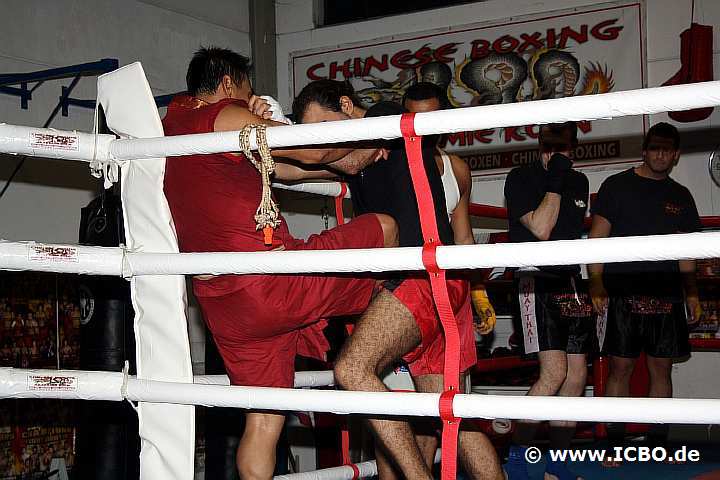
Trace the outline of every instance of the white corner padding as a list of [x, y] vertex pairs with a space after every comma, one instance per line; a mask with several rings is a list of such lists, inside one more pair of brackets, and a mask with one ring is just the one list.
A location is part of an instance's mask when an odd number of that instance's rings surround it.
[[[131, 278], [131, 293], [135, 316], [134, 326], [137, 349], [138, 379], [193, 383], [193, 379], [186, 318], [186, 298], [184, 276], [149, 276]], [[121, 187], [127, 247], [134, 251], [175, 253], [179, 251], [170, 212], [162, 190], [166, 159], [161, 157], [138, 162], [127, 162], [121, 168]], [[140, 403], [138, 410], [141, 442], [140, 475], [141, 480], [192, 480], [194, 473], [195, 420], [193, 406]], [[161, 121], [141, 64], [137, 62], [98, 77], [98, 102], [105, 114], [108, 127], [122, 138], [162, 137], [164, 134]]]

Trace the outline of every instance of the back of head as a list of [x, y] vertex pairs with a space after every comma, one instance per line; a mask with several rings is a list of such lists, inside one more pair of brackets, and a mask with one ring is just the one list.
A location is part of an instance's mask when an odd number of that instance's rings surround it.
[[402, 101], [404, 106], [408, 100], [413, 101], [419, 101], [435, 99], [439, 102], [441, 110], [449, 107], [449, 101], [446, 93], [442, 88], [435, 84], [430, 82], [419, 82], [407, 88]]
[[190, 95], [195, 96], [199, 94], [211, 94], [215, 93], [224, 76], [228, 75], [237, 86], [241, 86], [244, 80], [248, 78], [251, 68], [249, 58], [225, 48], [213, 47], [201, 47], [193, 56], [188, 67], [186, 76], [187, 90]]
[[541, 125], [539, 131], [539, 139], [540, 147], [543, 152], [563, 152], [568, 150], [572, 150], [576, 147], [578, 142], [577, 135], [577, 123], [572, 121], [561, 123], [557, 123]]
[[298, 122], [302, 123], [304, 115], [309, 105], [316, 103], [320, 106], [328, 110], [337, 112], [341, 111], [341, 105], [340, 101], [343, 96], [350, 98], [356, 106], [361, 103], [356, 99], [354, 90], [351, 84], [346, 81], [339, 81], [327, 79], [320, 79], [312, 82], [305, 86], [293, 101], [292, 110], [293, 114]]
[[677, 150], [680, 148], [680, 136], [676, 127], [666, 122], [659, 122], [651, 127], [648, 131], [643, 142], [643, 150], [647, 150], [648, 145], [653, 137], [657, 137], [672, 140], [674, 149]]

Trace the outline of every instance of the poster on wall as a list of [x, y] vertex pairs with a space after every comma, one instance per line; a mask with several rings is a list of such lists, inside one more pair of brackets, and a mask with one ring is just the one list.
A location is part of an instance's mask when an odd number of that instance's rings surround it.
[[[323, 78], [349, 81], [366, 107], [383, 100], [400, 101], [406, 88], [419, 81], [431, 81], [444, 89], [453, 108], [520, 102], [638, 89], [645, 87], [644, 32], [644, 11], [642, 2], [628, 1], [534, 15], [436, 31], [310, 50], [293, 52], [290, 59], [293, 98], [308, 82]], [[463, 132], [446, 135], [440, 146], [466, 159], [475, 176], [501, 174], [516, 166], [536, 160], [538, 127], [534, 124], [512, 127]], [[642, 115], [615, 119], [579, 123], [580, 144], [574, 154], [578, 168], [635, 161], [639, 157], [644, 124]]]

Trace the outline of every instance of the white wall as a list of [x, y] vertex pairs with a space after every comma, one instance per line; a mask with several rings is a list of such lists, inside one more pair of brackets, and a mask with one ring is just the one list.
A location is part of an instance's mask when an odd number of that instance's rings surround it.
[[[595, 0], [496, 0], [351, 24], [314, 29], [313, 14], [313, 2], [306, 0], [278, 0], [276, 7], [279, 100], [286, 107], [290, 105], [292, 73], [289, 62], [291, 52], [397, 35], [476, 23], [484, 21], [603, 3]], [[690, 25], [691, 0], [647, 0], [647, 58], [648, 86], [659, 86], [679, 69], [680, 33]], [[712, 183], [707, 173], [707, 150], [693, 153], [684, 152], [680, 165], [673, 171], [673, 177], [690, 188], [694, 195], [701, 215], [720, 214], [720, 189]], [[502, 187], [504, 182], [504, 176], [476, 178], [473, 190], [473, 202], [497, 205], [503, 205]], [[695, 21], [703, 24], [720, 25], [720, 3], [715, 0], [695, 0]], [[593, 193], [607, 176], [627, 167], [623, 166], [586, 170]], [[701, 122], [677, 125], [682, 130], [716, 129], [720, 121], [720, 108], [716, 108], [711, 118]], [[318, 219], [311, 216], [302, 216], [302, 222], [290, 223], [300, 236], [322, 227]], [[716, 78], [720, 78], [720, 28], [716, 27], [714, 34]], [[651, 123], [668, 119], [666, 114], [651, 117]]]
[[[191, 0], [55, 0], [4, 0], [0, 23], [3, 41], [0, 45], [0, 73], [27, 72], [94, 61], [104, 58], [116, 58], [123, 64], [141, 60], [155, 95], [184, 90], [184, 76], [190, 56], [201, 45], [217, 44], [249, 54], [248, 0], [215, 0], [200, 4]], [[0, 201], [0, 239], [77, 242], [80, 208], [86, 204], [97, 190], [97, 181], [91, 178], [85, 165], [33, 158], [28, 158], [22, 172]], [[62, 85], [69, 85], [69, 80], [47, 82], [34, 93], [29, 110], [21, 110], [19, 98], [0, 94], [0, 122], [36, 126], [42, 125], [57, 101]], [[71, 107], [70, 117], [58, 116], [52, 127], [90, 131], [92, 127], [92, 111]], [[95, 78], [89, 77], [80, 81], [72, 96], [84, 99], [95, 99]], [[0, 155], [0, 185], [4, 185], [18, 159]]]

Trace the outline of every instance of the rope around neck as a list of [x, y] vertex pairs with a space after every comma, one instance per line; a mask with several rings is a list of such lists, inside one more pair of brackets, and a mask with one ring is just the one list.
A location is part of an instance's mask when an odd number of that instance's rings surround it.
[[[240, 131], [239, 138], [239, 142], [240, 150], [245, 156], [257, 169], [260, 173], [262, 181], [262, 195], [261, 200], [254, 217], [256, 222], [256, 230], [263, 230], [265, 237], [265, 244], [268, 245], [272, 244], [272, 231], [279, 226], [280, 222], [279, 215], [279, 207], [272, 197], [270, 176], [275, 170], [275, 163], [272, 157], [267, 143], [266, 134], [266, 125], [258, 124], [248, 124]], [[260, 160], [256, 159], [250, 147], [250, 136], [253, 130], [255, 130], [256, 139]]]

